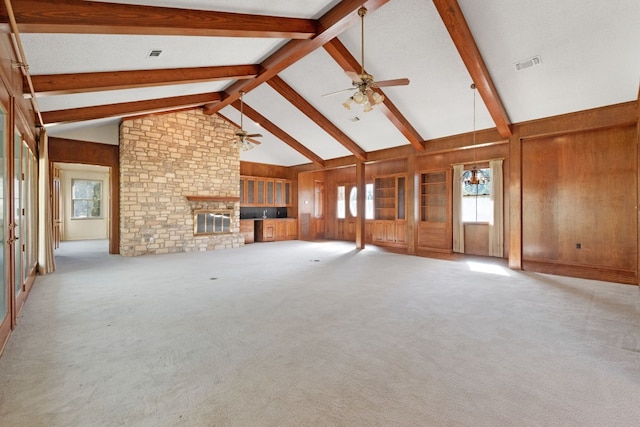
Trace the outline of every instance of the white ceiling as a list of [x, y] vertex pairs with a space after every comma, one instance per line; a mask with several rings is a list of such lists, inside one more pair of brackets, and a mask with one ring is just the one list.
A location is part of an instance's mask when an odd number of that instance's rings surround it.
[[[638, 99], [640, 76], [640, 0], [566, 0], [560, 1], [458, 0], [464, 14], [511, 121], [515, 123]], [[379, 80], [409, 77], [410, 86], [385, 88], [384, 91], [424, 140], [473, 131], [474, 126], [472, 81], [433, 3], [425, 0], [391, 0], [365, 19], [366, 69]], [[195, 67], [260, 63], [287, 41], [279, 39], [117, 35], [37, 34], [22, 33], [21, 37], [32, 75], [127, 70]], [[410, 143], [378, 109], [366, 114], [354, 107], [350, 112], [340, 106], [349, 93], [323, 97], [327, 93], [350, 87], [350, 79], [321, 47], [278, 75], [336, 126], [367, 152]], [[265, 83], [244, 96], [247, 104], [325, 160], [345, 156], [351, 153], [269, 86]], [[243, 0], [153, 0], [120, 0], [109, 2], [317, 19], [337, 4], [338, 0], [273, 1]], [[38, 96], [37, 101], [42, 112], [97, 105], [220, 91], [231, 85], [233, 81], [211, 82], [77, 94]], [[241, 160], [289, 166], [310, 162], [267, 131], [245, 119], [245, 129], [263, 134], [262, 143], [253, 150], [241, 153]], [[96, 127], [96, 136], [87, 140], [106, 143], [105, 128], [111, 126], [117, 139], [117, 119], [85, 123], [61, 124], [50, 128], [50, 135], [90, 135]], [[360, 28], [357, 24], [338, 37], [356, 59], [360, 59]], [[476, 130], [495, 126], [479, 95], [477, 99]], [[541, 65], [516, 72], [514, 62], [540, 55]], [[220, 112], [236, 122], [240, 121], [239, 112], [230, 106]], [[151, 49], [163, 49], [162, 56], [152, 59], [146, 58]]]

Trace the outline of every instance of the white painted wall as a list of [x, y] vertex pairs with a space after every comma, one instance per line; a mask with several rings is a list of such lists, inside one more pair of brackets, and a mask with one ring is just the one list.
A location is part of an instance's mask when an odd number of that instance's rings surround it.
[[104, 119], [94, 121], [63, 124], [49, 127], [47, 130], [49, 136], [85, 141], [114, 145], [119, 145], [119, 119]]
[[[109, 214], [109, 199], [110, 195], [109, 176], [109, 168], [105, 167], [95, 166], [60, 164], [61, 170], [61, 193], [62, 221], [63, 225], [62, 234], [62, 240], [77, 240], [104, 239], [108, 238]], [[82, 179], [99, 180], [103, 182], [103, 190], [102, 209], [103, 217], [100, 219], [72, 219], [72, 196], [71, 192], [73, 179]]]

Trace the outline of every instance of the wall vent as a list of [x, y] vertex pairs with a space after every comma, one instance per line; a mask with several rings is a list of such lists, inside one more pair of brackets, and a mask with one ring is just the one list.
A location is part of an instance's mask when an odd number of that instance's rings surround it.
[[147, 56], [147, 58], [156, 58], [160, 56], [162, 52], [162, 50], [160, 49], [153, 49], [151, 50], [150, 50]]
[[519, 71], [536, 66], [541, 64], [541, 61], [540, 56], [534, 56], [534, 57], [524, 60], [517, 62], [514, 64], [517, 71]]

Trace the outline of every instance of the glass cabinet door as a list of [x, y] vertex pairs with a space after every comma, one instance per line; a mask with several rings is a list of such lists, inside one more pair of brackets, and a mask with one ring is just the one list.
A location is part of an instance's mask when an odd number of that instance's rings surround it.
[[259, 205], [263, 205], [265, 201], [264, 198], [265, 193], [264, 190], [264, 186], [265, 182], [262, 180], [258, 180], [257, 185], [257, 202]]
[[274, 203], [274, 182], [272, 181], [267, 181], [266, 184], [266, 188], [267, 192], [266, 197], [266, 204], [269, 205], [273, 205]]
[[255, 204], [255, 180], [251, 179], [247, 180], [247, 198], [246, 202], [250, 205]]
[[276, 205], [281, 206], [283, 203], [283, 191], [282, 184], [284, 184], [280, 181], [276, 181], [275, 186], [275, 201]]

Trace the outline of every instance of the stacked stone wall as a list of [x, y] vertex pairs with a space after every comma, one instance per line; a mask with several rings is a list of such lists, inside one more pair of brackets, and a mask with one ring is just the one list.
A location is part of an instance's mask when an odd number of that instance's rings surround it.
[[[200, 109], [138, 118], [123, 121], [120, 127], [120, 254], [126, 256], [212, 250], [239, 247], [245, 243], [239, 232], [239, 205], [238, 201], [188, 202], [187, 196], [239, 197], [240, 154], [228, 142], [234, 135], [235, 128], [218, 116], [204, 115]], [[194, 217], [193, 211], [197, 209], [230, 209], [234, 211], [232, 233], [200, 236], [194, 236]]]

